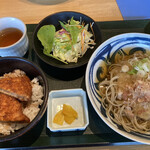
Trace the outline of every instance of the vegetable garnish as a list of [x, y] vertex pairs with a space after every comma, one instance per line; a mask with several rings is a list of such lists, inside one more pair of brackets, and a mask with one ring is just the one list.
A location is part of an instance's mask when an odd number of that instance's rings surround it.
[[37, 36], [44, 48], [43, 51], [44, 54], [48, 56], [52, 57], [66, 64], [70, 63], [71, 62], [75, 62], [75, 63], [79, 60], [77, 59], [81, 57], [84, 55], [88, 48], [93, 49], [95, 44], [94, 40], [92, 39], [93, 35], [93, 34], [88, 31], [88, 24], [84, 26], [84, 23], [80, 23], [80, 22], [73, 19], [73, 16], [67, 23], [59, 21], [60, 25], [61, 25], [62, 29], [56, 32], [56, 30], [55, 26], [51, 25], [45, 25], [40, 28], [37, 34]]
[[73, 16], [69, 22], [69, 24], [65, 23], [64, 23], [60, 21], [61, 26], [67, 31], [70, 33], [72, 41], [72, 44], [76, 44], [77, 43], [77, 39], [79, 34], [82, 30], [84, 27], [83, 26], [78, 24], [78, 22], [73, 19]]
[[135, 63], [134, 61], [132, 66], [133, 68], [127, 73], [134, 75], [134, 74], [138, 74], [144, 76], [148, 73], [150, 72], [150, 59], [148, 58], [144, 58], [140, 60], [136, 59], [138, 60], [135, 60]]
[[[63, 61], [57, 57], [55, 57], [55, 56], [51, 54], [53, 45], [54, 43], [54, 41], [56, 30], [54, 25], [44, 25], [46, 26], [42, 26], [39, 30], [37, 34], [38, 39], [40, 40], [44, 48], [43, 51], [44, 54], [48, 56], [52, 57], [59, 60], [59, 61]], [[64, 63], [66, 63], [65, 61]]]
[[52, 50], [53, 42], [54, 42], [55, 30], [56, 30], [54, 26], [52, 25], [44, 25], [46, 26], [42, 26], [39, 30], [37, 34], [38, 39], [39, 39], [44, 47], [44, 52], [49, 54]]

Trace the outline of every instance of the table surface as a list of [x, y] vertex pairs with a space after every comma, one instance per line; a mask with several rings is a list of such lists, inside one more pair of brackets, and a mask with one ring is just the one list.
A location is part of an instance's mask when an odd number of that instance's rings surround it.
[[[123, 20], [123, 18], [121, 14], [117, 4], [115, 0], [12, 0], [0, 0], [0, 17], [4, 17], [9, 16], [16, 17], [20, 19], [26, 24], [35, 24], [37, 23], [45, 17], [56, 12], [61, 11], [75, 11], [83, 13], [89, 16], [95, 20], [96, 21], [114, 21]], [[122, 149], [120, 150], [128, 149], [132, 149], [141, 150], [139, 149], [148, 150], [150, 146], [144, 145], [129, 145], [127, 146], [111, 146], [97, 147], [99, 146], [87, 148], [89, 147], [83, 148], [85, 147], [77, 148], [71, 148], [71, 150], [79, 149], [83, 150], [84, 149], [93, 149], [95, 150], [100, 149], [115, 150]]]
[[26, 24], [30, 24], [37, 23], [41, 20], [47, 16], [56, 12], [63, 11], [75, 11], [83, 13], [89, 16], [95, 20], [96, 21], [108, 21], [119, 20], [123, 20], [123, 18], [117, 5], [116, 0], [12, 0], [0, 0], [0, 17], [10, 16], [19, 18], [19, 19], [23, 20]]

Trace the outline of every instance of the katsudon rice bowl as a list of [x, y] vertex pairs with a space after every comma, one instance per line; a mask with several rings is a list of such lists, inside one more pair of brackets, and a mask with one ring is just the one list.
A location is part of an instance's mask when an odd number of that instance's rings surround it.
[[[32, 91], [31, 100], [28, 102], [26, 104], [23, 108], [22, 106], [23, 114], [25, 115], [29, 118], [30, 122], [33, 120], [38, 113], [40, 109], [40, 107], [39, 107], [43, 102], [42, 97], [43, 99], [43, 88], [40, 84], [39, 86], [39, 82], [38, 78], [35, 77], [35, 78], [31, 80]], [[22, 123], [17, 122], [19, 123], [13, 122], [0, 122], [0, 134], [8, 135], [12, 133], [13, 132], [15, 132], [15, 130], [18, 130], [26, 126], [27, 126], [28, 123], [24, 123], [20, 122]], [[9, 78], [19, 77], [25, 75], [25, 72], [21, 70], [17, 69], [12, 72], [8, 73], [7, 73], [3, 75], [3, 78], [6, 78], [11, 77]]]
[[2, 142], [14, 139], [19, 137], [26, 133], [36, 125], [40, 120], [44, 114], [46, 110], [47, 106], [48, 92], [48, 87], [46, 78], [44, 74], [40, 68], [33, 63], [23, 58], [15, 57], [2, 57], [4, 58], [0, 58], [0, 65], [1, 69], [0, 74], [0, 102], [1, 100], [0, 107], [0, 142]]

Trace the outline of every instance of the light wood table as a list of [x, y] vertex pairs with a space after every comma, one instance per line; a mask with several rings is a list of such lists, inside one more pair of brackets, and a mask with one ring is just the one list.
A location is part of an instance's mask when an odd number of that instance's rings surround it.
[[[56, 12], [63, 11], [75, 11], [83, 13], [89, 16], [95, 20], [96, 21], [112, 21], [123, 20], [123, 18], [121, 14], [117, 4], [115, 0], [0, 0], [0, 17], [4, 17], [9, 16], [16, 17], [20, 19], [26, 24], [32, 24], [37, 23], [41, 20], [47, 16]], [[124, 150], [128, 149], [129, 150], [134, 149], [139, 150], [143, 149], [144, 150], [148, 150], [150, 146], [144, 145], [132, 145], [130, 146], [105, 146], [101, 147], [95, 146], [97, 147], [75, 148], [71, 148], [71, 150], [79, 149], [77, 150], [91, 149], [95, 150], [99, 149], [106, 150]]]
[[95, 20], [96, 21], [108, 21], [119, 20], [123, 20], [123, 19], [117, 4], [115, 0], [0, 0], [0, 17], [10, 16], [19, 18], [27, 24], [30, 24], [37, 23], [41, 20], [47, 16], [56, 12], [63, 11], [75, 11], [83, 13], [89, 16]]

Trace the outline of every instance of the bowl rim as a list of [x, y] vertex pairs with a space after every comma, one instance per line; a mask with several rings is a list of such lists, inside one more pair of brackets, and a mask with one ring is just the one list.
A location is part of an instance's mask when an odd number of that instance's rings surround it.
[[25, 58], [13, 56], [8, 56], [6, 57], [0, 57], [0, 61], [3, 60], [16, 60], [16, 59], [20, 61], [24, 61], [25, 63], [29, 63], [29, 65], [32, 65], [42, 76], [45, 87], [45, 94], [44, 103], [41, 104], [43, 104], [40, 110], [33, 120], [26, 126], [20, 129], [20, 131], [18, 131], [18, 130], [13, 133], [9, 135], [3, 136], [5, 137], [0, 137], [0, 142], [4, 142], [16, 139], [17, 138], [18, 138], [23, 135], [37, 125], [37, 124], [43, 116], [46, 111], [47, 107], [48, 97], [48, 91], [49, 91], [47, 79], [44, 73], [40, 67], [39, 67], [33, 62]]
[[87, 65], [88, 61], [84, 61], [81, 65], [77, 66], [79, 65], [73, 65], [77, 63], [68, 63], [70, 64], [74, 64], [70, 66], [71, 65], [65, 65], [65, 68], [62, 66], [64, 65], [60, 65], [56, 66], [47, 61], [39, 55], [37, 51], [36, 50], [35, 44], [34, 43], [34, 39], [36, 35], [37, 31], [38, 33], [38, 28], [40, 27], [42, 22], [48, 18], [54, 15], [60, 14], [63, 13], [72, 13], [84, 15], [86, 17], [90, 19], [94, 22], [95, 26], [99, 32], [101, 38], [100, 40], [101, 42], [102, 37], [100, 29], [96, 23], [96, 21], [87, 15], [83, 13], [75, 11], [59, 11], [61, 12], [56, 12], [45, 17], [38, 23], [34, 30], [32, 39], [33, 43], [33, 49], [36, 54], [41, 60], [47, 64], [52, 66], [53, 67], [60, 68], [58, 69], [73, 69], [84, 66], [85, 65]]
[[150, 140], [148, 139], [143, 138], [137, 135], [134, 135], [123, 130], [121, 130], [117, 128], [110, 123], [109, 122], [109, 121], [105, 119], [105, 117], [101, 114], [99, 109], [95, 103], [95, 102], [94, 98], [95, 99], [91, 93], [88, 78], [89, 80], [89, 74], [90, 76], [89, 71], [91, 66], [90, 66], [96, 56], [96, 55], [100, 50], [102, 48], [111, 42], [118, 39], [125, 38], [126, 36], [129, 37], [146, 37], [150, 39], [150, 35], [145, 33], [131, 32], [133, 33], [125, 33], [116, 35], [108, 39], [101, 44], [95, 51], [92, 55], [88, 63], [85, 74], [85, 82], [87, 94], [89, 98], [90, 102], [92, 105], [92, 106], [100, 118], [101, 120], [102, 118], [103, 122], [117, 133], [131, 140], [133, 140], [137, 142], [148, 144], [150, 145]]

